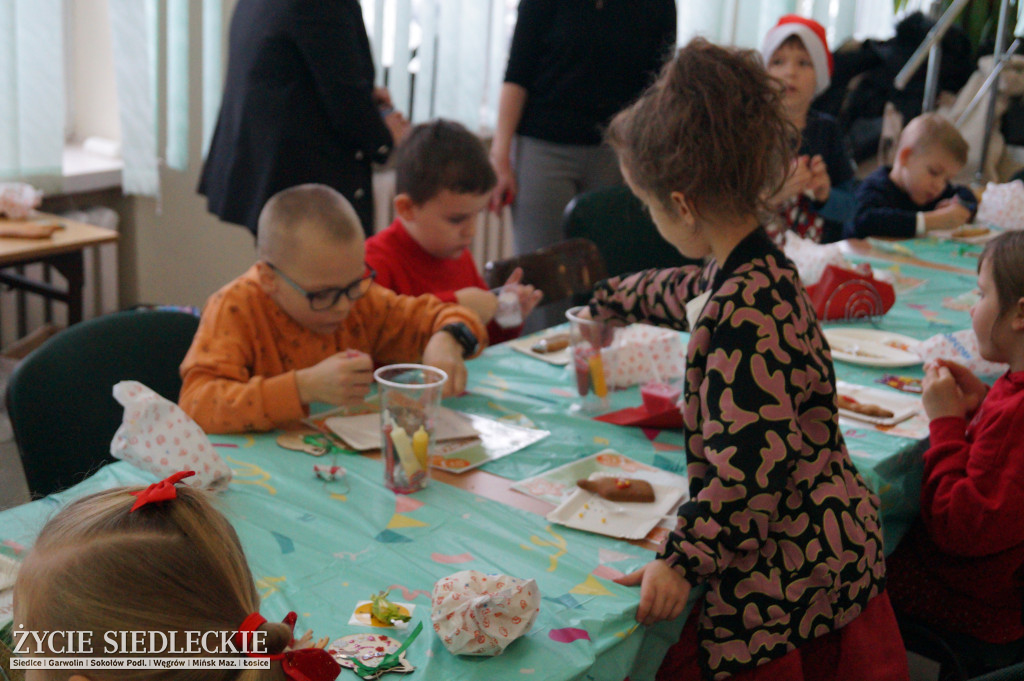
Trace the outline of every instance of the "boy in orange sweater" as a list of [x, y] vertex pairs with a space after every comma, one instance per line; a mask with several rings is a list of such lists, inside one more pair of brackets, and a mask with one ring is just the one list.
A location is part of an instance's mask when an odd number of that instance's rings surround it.
[[269, 200], [259, 218], [257, 241], [258, 261], [247, 271], [212, 296], [205, 307], [197, 334], [181, 366], [183, 382], [179, 405], [209, 433], [264, 431], [305, 417], [312, 402], [346, 405], [362, 402], [371, 385], [373, 365], [420, 361], [448, 372], [446, 395], [462, 393], [466, 378], [464, 358], [477, 354], [487, 340], [486, 332], [476, 315], [466, 308], [443, 302], [431, 295], [416, 297], [398, 295], [374, 283], [374, 271], [364, 263], [363, 230], [351, 205], [338, 192], [324, 185], [306, 184], [283, 190]]

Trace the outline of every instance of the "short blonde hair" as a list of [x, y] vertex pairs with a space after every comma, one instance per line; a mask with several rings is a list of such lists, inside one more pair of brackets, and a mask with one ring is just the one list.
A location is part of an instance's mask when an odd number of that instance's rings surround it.
[[918, 116], [910, 121], [900, 134], [897, 153], [902, 152], [906, 148], [910, 148], [916, 151], [924, 151], [936, 148], [946, 151], [956, 162], [962, 166], [967, 162], [968, 157], [969, 145], [954, 125], [941, 115], [936, 113], [926, 113]]
[[[136, 498], [128, 493], [142, 489], [124, 487], [93, 494], [71, 503], [46, 524], [20, 570], [14, 591], [15, 621], [29, 631], [90, 631], [95, 655], [104, 655], [105, 633], [125, 631], [235, 631], [249, 614], [258, 610], [260, 598], [236, 534], [226, 518], [212, 506], [204, 492], [178, 484], [176, 499], [130, 510]], [[155, 679], [179, 681], [273, 681], [285, 678], [276, 663], [269, 670], [201, 669], [196, 670], [90, 669], [87, 675], [96, 681], [150, 681]], [[292, 636], [287, 625], [264, 623], [268, 653], [280, 653]], [[66, 680], [69, 670], [60, 670]]]
[[303, 232], [307, 229], [341, 242], [350, 242], [363, 239], [363, 228], [355, 211], [347, 199], [331, 187], [321, 184], [309, 183], [288, 188], [273, 195], [264, 206], [258, 219], [257, 248], [260, 258], [278, 264], [297, 248]]

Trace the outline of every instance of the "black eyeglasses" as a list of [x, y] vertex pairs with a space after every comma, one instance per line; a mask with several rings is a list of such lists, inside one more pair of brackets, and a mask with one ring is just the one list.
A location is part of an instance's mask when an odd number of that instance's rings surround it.
[[316, 291], [308, 291], [295, 282], [276, 266], [266, 260], [267, 265], [287, 283], [307, 299], [312, 310], [317, 311], [327, 310], [335, 306], [344, 294], [349, 300], [354, 302], [366, 294], [376, 276], [375, 270], [366, 264], [366, 274], [347, 286], [334, 288], [327, 288]]

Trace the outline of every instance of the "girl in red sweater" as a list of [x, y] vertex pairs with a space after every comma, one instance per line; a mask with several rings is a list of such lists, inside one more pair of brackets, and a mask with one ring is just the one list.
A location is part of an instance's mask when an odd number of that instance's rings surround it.
[[906, 618], [922, 622], [941, 633], [957, 648], [971, 675], [1024, 659], [1024, 634], [1021, 573], [1024, 566], [1024, 232], [1009, 232], [989, 242], [979, 261], [978, 287], [982, 295], [970, 312], [983, 359], [1009, 364], [1010, 369], [990, 388], [958, 363], [939, 361], [925, 368], [923, 404], [930, 421], [930, 448], [925, 452], [920, 519], [888, 561], [889, 591], [894, 607]]

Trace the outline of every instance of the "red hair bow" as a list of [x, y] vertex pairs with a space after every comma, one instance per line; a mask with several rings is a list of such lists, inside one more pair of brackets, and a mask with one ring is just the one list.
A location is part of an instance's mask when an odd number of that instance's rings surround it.
[[175, 499], [177, 495], [175, 484], [185, 478], [195, 475], [195, 471], [181, 471], [171, 475], [163, 480], [150, 485], [146, 489], [139, 491], [129, 493], [137, 498], [130, 510], [131, 513], [150, 503], [162, 502]]
[[[330, 653], [323, 649], [316, 647], [302, 648], [278, 654], [261, 654], [248, 650], [252, 632], [257, 631], [261, 625], [267, 621], [258, 612], [248, 615], [236, 631], [233, 641], [236, 647], [251, 657], [262, 657], [281, 661], [282, 669], [287, 677], [293, 681], [334, 681], [340, 673], [341, 666]], [[282, 621], [293, 630], [297, 617], [296, 612], [289, 612]]]

